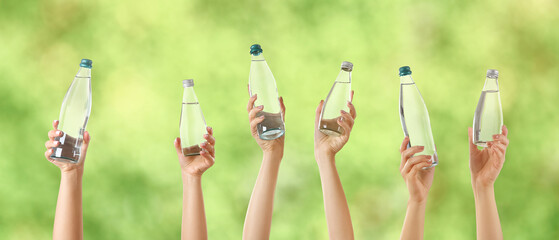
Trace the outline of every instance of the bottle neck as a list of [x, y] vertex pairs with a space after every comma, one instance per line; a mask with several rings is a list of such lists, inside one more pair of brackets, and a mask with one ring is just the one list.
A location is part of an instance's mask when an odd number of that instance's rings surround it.
[[485, 91], [489, 90], [493, 90], [497, 91], [499, 90], [498, 86], [498, 82], [497, 78], [486, 78], [486, 79], [483, 90]]
[[336, 79], [336, 83], [337, 82], [351, 83], [351, 72], [345, 71], [346, 70], [341, 70], [338, 75]]
[[80, 67], [76, 75], [76, 77], [81, 78], [91, 78], [91, 69], [89, 68]]
[[195, 93], [194, 90], [193, 86], [189, 86], [191, 87], [185, 87], [183, 93], [183, 103], [198, 103], [198, 101]]
[[406, 76], [401, 76], [400, 79], [401, 84], [414, 84], [414, 82], [411, 76], [412, 75], [404, 75]]
[[264, 61], [265, 59], [263, 55], [263, 53], [259, 53], [259, 54], [255, 56], [256, 55], [251, 55], [251, 60], [254, 61]]

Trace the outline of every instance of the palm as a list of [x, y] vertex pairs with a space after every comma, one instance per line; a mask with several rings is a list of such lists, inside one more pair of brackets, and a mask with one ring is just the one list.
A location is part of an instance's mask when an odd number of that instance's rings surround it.
[[318, 148], [323, 148], [320, 150], [330, 151], [328, 152], [336, 153], [341, 150], [348, 140], [344, 135], [336, 136], [330, 136], [323, 133], [317, 130], [315, 130], [315, 134], [316, 144]]
[[470, 127], [469, 132], [470, 158], [470, 167], [473, 180], [484, 183], [493, 183], [498, 176], [503, 166], [505, 159], [506, 148], [507, 148], [509, 141], [507, 137], [508, 133], [508, 129], [503, 124], [502, 130], [502, 134], [495, 135], [493, 141], [488, 142], [486, 147], [481, 150], [474, 144], [472, 142], [472, 133], [473, 131]]
[[411, 179], [407, 181], [408, 186], [410, 194], [410, 196], [418, 196], [422, 199], [425, 199], [432, 184], [434, 176], [434, 172], [435, 170], [434, 168], [430, 168], [425, 170], [420, 171], [414, 176], [409, 176], [412, 178], [416, 177], [414, 178], [416, 179]]
[[254, 130], [251, 130], [253, 136], [257, 143], [261, 148], [264, 152], [271, 152], [279, 150], [283, 150], [284, 146], [284, 143], [285, 135], [280, 137], [273, 140], [264, 140], [259, 137], [257, 132], [256, 129], [252, 129]]
[[181, 157], [180, 155], [180, 164], [182, 169], [190, 174], [196, 175], [200, 175], [204, 172], [210, 167], [211, 167], [211, 163], [209, 163], [207, 159], [200, 155], [192, 156], [186, 156], [182, 155]]

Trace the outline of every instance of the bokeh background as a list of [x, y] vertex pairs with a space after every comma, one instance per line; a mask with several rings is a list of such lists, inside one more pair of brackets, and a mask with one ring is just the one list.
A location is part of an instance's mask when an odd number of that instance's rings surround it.
[[505, 239], [559, 239], [559, 135], [557, 106], [559, 89], [559, 2], [551, 0], [517, 1], [365, 1], [298, 0], [278, 1], [240, 1], [218, 0], [182, 1], [149, 1], [1, 0], [0, 5], [0, 181], [0, 239], [49, 239], [51, 235], [60, 174], [58, 169], [43, 157], [44, 145], [53, 120], [58, 118], [61, 101], [77, 70], [81, 58], [93, 59], [93, 105], [88, 129], [92, 136], [84, 179], [84, 225], [86, 239], [178, 239], [180, 235], [182, 193], [180, 171], [172, 140], [178, 135], [183, 78], [195, 78], [196, 91], [208, 124], [214, 128], [217, 142], [217, 162], [202, 178], [210, 239], [240, 239], [246, 210], [261, 161], [261, 152], [249, 133], [246, 109], [250, 44], [260, 43], [287, 107], [285, 156], [281, 166], [276, 194], [271, 239], [328, 239], [319, 175], [313, 155], [313, 125], [315, 108], [321, 99], [325, 98], [344, 60], [354, 62], [353, 85], [358, 116], [350, 141], [338, 155], [337, 163], [351, 211], [357, 239], [398, 239], [409, 195], [398, 170], [400, 160], [398, 149], [403, 137], [398, 114], [399, 66], [409, 65], [430, 112], [432, 127], [440, 158], [427, 206], [425, 239], [475, 239], [475, 210], [469, 175], [467, 134], [488, 67], [498, 69], [505, 125], [510, 129], [510, 144], [505, 165], [495, 185], [497, 201]]

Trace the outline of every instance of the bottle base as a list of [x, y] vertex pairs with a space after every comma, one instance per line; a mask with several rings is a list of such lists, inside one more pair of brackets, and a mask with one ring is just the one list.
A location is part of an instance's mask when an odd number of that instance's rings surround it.
[[70, 158], [62, 157], [64, 156], [59, 156], [51, 155], [50, 158], [54, 159], [56, 161], [68, 163], [78, 163], [78, 160]]
[[320, 128], [319, 131], [327, 135], [336, 137], [341, 135], [341, 133], [333, 130], [324, 128]]
[[266, 131], [259, 135], [260, 138], [264, 140], [273, 140], [283, 136], [285, 132], [284, 130], [280, 129], [271, 129], [267, 131]]
[[487, 142], [483, 141], [476, 141], [478, 142], [474, 142], [474, 144], [480, 147], [486, 148], [487, 146]]

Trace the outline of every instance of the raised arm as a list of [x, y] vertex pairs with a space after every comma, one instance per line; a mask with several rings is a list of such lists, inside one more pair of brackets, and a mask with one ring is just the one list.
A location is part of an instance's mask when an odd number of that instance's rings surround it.
[[186, 156], [182, 153], [180, 137], [175, 139], [174, 144], [179, 160], [181, 168], [183, 185], [183, 208], [181, 234], [181, 239], [186, 240], [203, 240], [207, 239], [207, 230], [201, 183], [201, 178], [203, 173], [215, 163], [215, 139], [213, 136], [213, 128], [207, 127], [207, 134], [204, 135], [205, 142], [200, 144], [201, 149], [200, 155], [192, 156]]
[[502, 134], [493, 135], [493, 141], [487, 143], [489, 146], [480, 151], [472, 141], [472, 128], [468, 129], [469, 136], [470, 156], [470, 166], [472, 181], [472, 186], [474, 194], [476, 210], [476, 231], [478, 240], [498, 240], [503, 238], [494, 192], [494, 183], [498, 176], [504, 164], [506, 151], [509, 141], [507, 137], [508, 133], [508, 129], [503, 125], [502, 130]]
[[[284, 144], [285, 136], [272, 140], [263, 140], [259, 138], [257, 131], [257, 125], [264, 120], [264, 116], [256, 117], [257, 113], [263, 110], [262, 106], [253, 107], [258, 96], [254, 95], [250, 98], [247, 108], [249, 115], [251, 133], [263, 152], [263, 160], [252, 194], [248, 207], [243, 232], [243, 240], [258, 240], [269, 239], [272, 217], [274, 196], [278, 174], [280, 163], [283, 156]], [[282, 114], [285, 118], [285, 107], [281, 96], [279, 100], [281, 105]]]
[[81, 147], [81, 153], [78, 163], [69, 163], [57, 161], [49, 157], [53, 154], [52, 148], [60, 145], [60, 142], [55, 141], [55, 137], [59, 137], [63, 135], [62, 131], [57, 129], [59, 121], [55, 120], [52, 125], [54, 129], [48, 132], [49, 140], [45, 143], [46, 149], [45, 156], [48, 160], [59, 168], [61, 172], [61, 179], [56, 209], [53, 232], [53, 240], [60, 240], [66, 239], [70, 240], [83, 239], [83, 224], [82, 201], [82, 179], [84, 171], [84, 164], [90, 137], [89, 133], [86, 131], [83, 137], [83, 143]]
[[[354, 239], [354, 234], [349, 209], [341, 181], [338, 174], [335, 163], [335, 154], [342, 149], [349, 139], [350, 133], [354, 124], [354, 120], [356, 116], [355, 108], [351, 102], [347, 103], [351, 113], [341, 111], [341, 118], [338, 118], [337, 122], [344, 130], [343, 134], [335, 137], [327, 135], [319, 131], [319, 121], [324, 101], [321, 101], [316, 111], [315, 124], [315, 139], [314, 150], [315, 156], [319, 169], [323, 191], [324, 205], [330, 240], [338, 239], [343, 240]], [[353, 91], [351, 97], [353, 100]]]
[[423, 151], [424, 146], [415, 146], [408, 148], [409, 138], [405, 136], [400, 149], [401, 157], [400, 172], [405, 181], [410, 195], [409, 197], [406, 214], [403, 226], [400, 239], [405, 240], [418, 240], [423, 239], [424, 227], [425, 211], [428, 193], [431, 187], [433, 180], [435, 168], [422, 169], [431, 165], [431, 156], [424, 155], [412, 156], [415, 154]]

